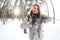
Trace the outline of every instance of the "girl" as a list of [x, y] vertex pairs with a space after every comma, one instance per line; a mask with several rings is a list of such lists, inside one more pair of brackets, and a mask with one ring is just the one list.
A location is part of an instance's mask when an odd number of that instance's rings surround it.
[[[42, 14], [41, 13], [39, 6], [40, 5], [35, 4], [34, 5], [31, 10], [29, 15], [25, 17], [25, 18], [23, 22], [24, 26], [23, 24], [24, 27], [22, 28], [27, 28], [28, 24], [26, 27], [27, 22], [29, 21], [29, 34], [30, 40], [41, 40], [42, 38], [42, 23], [46, 23], [50, 21], [51, 19], [51, 18]], [[28, 20], [28, 19], [29, 19], [30, 20]], [[22, 26], [21, 25], [21, 27], [22, 27]]]

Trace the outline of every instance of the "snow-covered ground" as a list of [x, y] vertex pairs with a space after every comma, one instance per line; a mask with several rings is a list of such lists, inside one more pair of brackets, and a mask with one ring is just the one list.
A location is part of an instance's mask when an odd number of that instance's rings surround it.
[[23, 29], [20, 28], [20, 24], [22, 21], [21, 20], [19, 21], [18, 19], [14, 19], [14, 20], [9, 19], [6, 24], [1, 23], [1, 20], [0, 23], [0, 40], [28, 40], [28, 35], [26, 34], [24, 34]]
[[[24, 34], [23, 29], [20, 28], [20, 23], [21, 25], [22, 20], [14, 19], [15, 20], [8, 19], [8, 20], [5, 25], [1, 22], [1, 19], [0, 22], [0, 40], [29, 40], [29, 31], [27, 29], [28, 33], [26, 34]], [[55, 14], [56, 20], [54, 25], [52, 22], [52, 21], [48, 23], [44, 24], [43, 23], [44, 35], [42, 40], [60, 40], [60, 19], [59, 21], [60, 17], [60, 14], [59, 16], [60, 12], [60, 7], [59, 3], [60, 5], [60, 0], [52, 0], [53, 4], [54, 4], [55, 12], [56, 16]], [[50, 12], [50, 17], [52, 15]]]
[[[22, 20], [15, 19], [13, 20], [9, 19], [6, 24], [3, 24], [0, 20], [0, 40], [29, 40], [29, 32], [26, 34], [24, 34], [23, 29], [20, 28], [20, 24], [22, 23]], [[56, 23], [54, 24], [51, 22], [44, 24], [43, 23], [44, 35], [42, 40], [60, 40], [60, 24], [59, 26], [60, 21], [56, 21]], [[27, 29], [27, 31], [28, 31], [28, 30]]]

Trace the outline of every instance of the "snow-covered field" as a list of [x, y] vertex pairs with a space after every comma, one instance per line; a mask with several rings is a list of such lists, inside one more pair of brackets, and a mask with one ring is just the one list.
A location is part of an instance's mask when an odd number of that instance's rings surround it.
[[20, 22], [18, 19], [14, 19], [14, 20], [9, 19], [6, 24], [1, 23], [1, 20], [0, 23], [0, 40], [28, 40], [28, 34], [24, 34], [23, 29], [20, 28], [21, 19]]
[[[26, 34], [24, 34], [23, 29], [20, 28], [20, 23], [21, 25], [22, 20], [15, 19], [13, 20], [9, 19], [6, 24], [3, 24], [0, 20], [0, 40], [29, 40], [29, 32]], [[43, 23], [44, 35], [42, 40], [60, 40], [60, 24], [59, 26], [60, 21], [56, 21], [56, 23], [54, 24], [51, 22], [44, 24]], [[27, 31], [28, 31], [28, 30], [27, 29]]]

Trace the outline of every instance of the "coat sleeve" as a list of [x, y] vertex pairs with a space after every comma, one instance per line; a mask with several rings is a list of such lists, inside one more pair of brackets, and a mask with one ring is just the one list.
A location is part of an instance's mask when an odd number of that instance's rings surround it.
[[23, 29], [29, 28], [28, 27], [27, 23], [28, 21], [28, 16], [26, 16], [23, 21], [21, 25], [19, 26]]
[[26, 16], [23, 21], [23, 23], [27, 23], [28, 19], [28, 16]]
[[46, 23], [51, 21], [52, 19], [52, 18], [45, 15], [42, 15], [42, 19], [43, 23]]

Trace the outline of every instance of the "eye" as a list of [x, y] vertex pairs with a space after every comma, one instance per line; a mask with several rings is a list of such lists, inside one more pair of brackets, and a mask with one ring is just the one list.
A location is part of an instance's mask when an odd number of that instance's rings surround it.
[[36, 8], [37, 10], [39, 9], [37, 8]]
[[36, 7], [33, 8], [36, 9]]
[[35, 6], [34, 9], [38, 10], [37, 6], [36, 8]]

